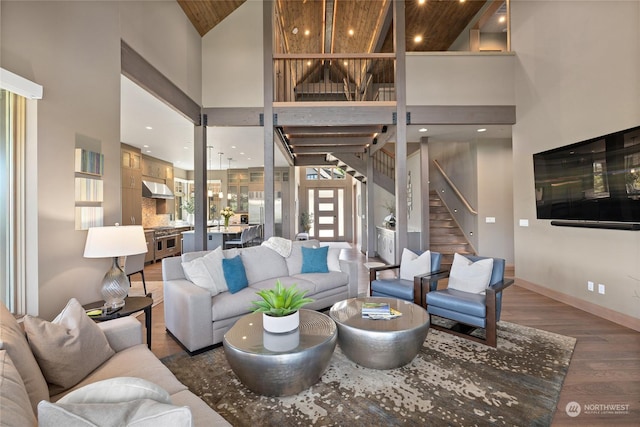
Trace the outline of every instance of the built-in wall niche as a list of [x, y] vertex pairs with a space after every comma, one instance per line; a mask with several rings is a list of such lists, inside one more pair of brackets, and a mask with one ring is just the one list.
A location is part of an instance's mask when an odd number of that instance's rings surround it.
[[101, 152], [101, 141], [84, 135], [76, 134], [74, 157], [75, 191], [75, 230], [85, 230], [91, 227], [95, 227], [102, 226], [104, 217], [103, 206], [104, 196], [103, 192], [104, 156]]

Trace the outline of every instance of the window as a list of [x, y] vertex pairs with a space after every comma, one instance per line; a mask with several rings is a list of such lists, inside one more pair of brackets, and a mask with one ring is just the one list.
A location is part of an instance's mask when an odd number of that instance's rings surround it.
[[[2, 135], [2, 141], [0, 145], [0, 207], [0, 237], [3, 246], [0, 252], [0, 298], [13, 314], [27, 314], [27, 262], [31, 249], [27, 245], [26, 233], [27, 227], [27, 193], [26, 158], [27, 152], [26, 137], [27, 99], [6, 90], [0, 90], [0, 127]], [[28, 274], [33, 275], [32, 270], [37, 270], [37, 266], [32, 266]], [[35, 278], [37, 284], [37, 273]]]

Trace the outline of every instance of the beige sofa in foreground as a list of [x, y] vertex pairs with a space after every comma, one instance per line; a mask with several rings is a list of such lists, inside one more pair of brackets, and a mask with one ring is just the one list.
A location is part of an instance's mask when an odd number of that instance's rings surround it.
[[[230, 424], [195, 395], [188, 390], [154, 355], [142, 341], [142, 327], [140, 322], [132, 317], [116, 319], [98, 324], [114, 354], [72, 388], [60, 393], [49, 395], [50, 386], [47, 382], [32, 351], [22, 328], [4, 305], [0, 303], [0, 426], [20, 427], [42, 425], [88, 425], [62, 421], [58, 412], [49, 419], [37, 419], [38, 405], [41, 401], [57, 402], [64, 396], [77, 390], [86, 390], [88, 385], [97, 385], [99, 381], [117, 378], [133, 380], [142, 379], [155, 384], [168, 393], [171, 405], [175, 405], [174, 418], [170, 421], [161, 417], [149, 417], [146, 422], [137, 425], [153, 425], [157, 427], [165, 425], [182, 425], [190, 410], [193, 426], [229, 426]], [[108, 417], [115, 412], [103, 406], [95, 411], [102, 410], [101, 414], [106, 414], [98, 425], [124, 425]], [[49, 351], [63, 351], [63, 349], [50, 348]], [[40, 408], [42, 413], [42, 406], [53, 406], [43, 402]]]

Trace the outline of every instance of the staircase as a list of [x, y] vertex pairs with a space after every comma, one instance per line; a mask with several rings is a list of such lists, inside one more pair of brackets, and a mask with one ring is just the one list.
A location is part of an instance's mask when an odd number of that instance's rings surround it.
[[430, 225], [430, 250], [442, 253], [441, 269], [450, 269], [453, 259], [453, 254], [457, 252], [461, 254], [475, 254], [462, 231], [458, 226], [453, 217], [438, 195], [435, 191], [431, 191], [429, 197]]

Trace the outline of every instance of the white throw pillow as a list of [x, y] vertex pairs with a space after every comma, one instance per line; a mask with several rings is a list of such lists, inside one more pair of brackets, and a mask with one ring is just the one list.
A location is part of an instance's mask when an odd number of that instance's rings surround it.
[[222, 261], [225, 257], [222, 248], [219, 246], [208, 254], [203, 258], [205, 265], [209, 272], [211, 278], [218, 293], [229, 291], [224, 274], [222, 266]]
[[96, 323], [88, 317], [80, 303], [73, 297], [58, 316], [51, 322], [27, 315], [24, 319], [24, 326], [31, 349], [49, 386], [50, 394], [54, 395], [68, 389], [78, 383], [115, 353], [110, 346], [104, 333]]
[[341, 250], [340, 248], [332, 248], [330, 247], [328, 251], [327, 260], [327, 264], [329, 272], [330, 271], [339, 272], [341, 271], [339, 261], [339, 257]]
[[493, 258], [489, 258], [473, 262], [467, 258], [455, 252], [448, 283], [448, 288], [471, 293], [483, 294], [490, 282], [493, 268]]
[[183, 262], [182, 265], [186, 278], [197, 286], [207, 290], [210, 292], [211, 296], [215, 296], [219, 293], [204, 261], [204, 257], [200, 257], [188, 262]]
[[431, 252], [428, 250], [423, 253], [419, 256], [415, 253], [404, 247], [401, 259], [400, 268], [400, 279], [405, 280], [413, 281], [415, 276], [427, 274], [431, 272]]
[[141, 399], [150, 399], [162, 403], [172, 404], [172, 403], [168, 392], [161, 387], [149, 381], [135, 377], [116, 377], [109, 379], [103, 380], [88, 384], [73, 391], [58, 400], [57, 403], [62, 404], [85, 403], [111, 403], [126, 402]]
[[189, 408], [159, 402], [149, 399], [140, 399], [127, 402], [97, 404], [69, 404], [51, 403], [43, 400], [38, 405], [38, 427], [57, 427], [61, 426], [72, 427], [94, 426], [111, 427], [129, 426], [144, 427], [189, 427], [193, 426], [192, 414]]

